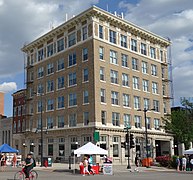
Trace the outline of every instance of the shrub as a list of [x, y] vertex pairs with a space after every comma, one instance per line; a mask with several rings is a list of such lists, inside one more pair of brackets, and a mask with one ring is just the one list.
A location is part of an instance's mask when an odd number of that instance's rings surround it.
[[159, 162], [161, 166], [165, 167], [169, 167], [171, 163], [171, 158], [168, 156], [160, 156], [156, 157], [156, 162]]

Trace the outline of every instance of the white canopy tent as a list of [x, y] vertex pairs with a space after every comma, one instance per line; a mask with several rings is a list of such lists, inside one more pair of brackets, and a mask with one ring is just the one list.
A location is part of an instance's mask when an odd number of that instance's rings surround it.
[[186, 150], [185, 149], [184, 154], [193, 154], [193, 147], [192, 149]]

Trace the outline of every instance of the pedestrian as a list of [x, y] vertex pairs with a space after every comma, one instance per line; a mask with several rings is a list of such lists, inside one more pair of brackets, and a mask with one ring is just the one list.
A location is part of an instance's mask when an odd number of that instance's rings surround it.
[[84, 172], [83, 176], [85, 176], [85, 173], [89, 173], [87, 174], [90, 175], [90, 172], [88, 170], [88, 159], [85, 155], [83, 163], [84, 167], [83, 174]]
[[179, 156], [177, 156], [176, 161], [177, 171], [180, 171], [180, 161]]
[[136, 166], [134, 170], [137, 172], [139, 172], [138, 168], [139, 166], [139, 159], [137, 155], [136, 154], [135, 161], [135, 166]]
[[13, 167], [16, 167], [17, 157], [15, 153], [12, 159], [12, 161]]
[[4, 153], [1, 158], [1, 171], [5, 171], [6, 161], [6, 157]]
[[92, 169], [93, 161], [92, 155], [90, 155], [88, 159], [88, 171], [94, 175], [95, 173], [96, 172]]
[[187, 160], [185, 156], [183, 156], [182, 161], [182, 171], [186, 171]]

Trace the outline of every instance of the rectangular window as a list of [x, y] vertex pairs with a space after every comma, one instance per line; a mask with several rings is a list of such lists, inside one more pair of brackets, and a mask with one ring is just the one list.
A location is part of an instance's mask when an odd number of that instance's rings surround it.
[[165, 76], [165, 68], [162, 67], [161, 69], [162, 71], [162, 78], [166, 77]]
[[101, 81], [105, 81], [105, 72], [104, 67], [100, 67], [100, 79]]
[[122, 67], [127, 67], [128, 69], [128, 56], [124, 54], [121, 55], [122, 59]]
[[123, 117], [124, 127], [129, 127], [131, 124], [131, 115], [129, 114], [124, 114]]
[[137, 53], [137, 40], [133, 39], [131, 39], [131, 49], [132, 51], [136, 51]]
[[47, 92], [51, 92], [54, 91], [54, 84], [53, 80], [48, 80], [47, 83]]
[[139, 116], [135, 115], [134, 118], [135, 124], [135, 128], [141, 128], [141, 116]]
[[106, 120], [107, 116], [106, 111], [101, 111], [101, 121], [103, 125], [106, 125]]
[[54, 64], [53, 63], [49, 63], [47, 66], [47, 75], [54, 73]]
[[157, 76], [157, 66], [152, 64], [151, 67], [151, 73], [153, 76]]
[[165, 97], [166, 94], [166, 85], [164, 83], [162, 86], [162, 92]]
[[64, 117], [65, 116], [62, 115], [58, 116], [58, 128], [63, 128], [65, 124], [64, 123]]
[[147, 129], [151, 129], [151, 121], [150, 117], [146, 117], [146, 121]]
[[[53, 156], [53, 144], [48, 144], [48, 156]], [[40, 146], [41, 148], [41, 145]]]
[[75, 93], [70, 93], [69, 96], [69, 107], [72, 106], [76, 106], [77, 104], [77, 94]]
[[154, 129], [156, 130], [160, 130], [160, 120], [156, 118], [154, 120]]
[[64, 96], [59, 96], [57, 100], [57, 107], [58, 109], [63, 108], [64, 108]]
[[155, 100], [153, 100], [153, 109], [155, 109], [155, 112], [159, 112], [160, 110], [159, 105], [159, 101]]
[[53, 127], [53, 117], [49, 117], [51, 116], [47, 117], [47, 129], [52, 129]]
[[111, 70], [111, 74], [110, 75], [111, 79], [111, 83], [118, 84], [118, 72], [113, 70]]
[[68, 87], [73, 86], [77, 84], [76, 72], [72, 73], [71, 72], [68, 76], [68, 82], [69, 80], [68, 84], [70, 86]]
[[58, 87], [56, 88], [60, 89], [64, 88], [64, 77], [62, 76], [63, 77], [58, 77]]
[[123, 35], [121, 35], [121, 46], [127, 48], [127, 36]]
[[38, 62], [44, 59], [44, 51], [45, 50], [42, 49], [38, 50]]
[[59, 144], [59, 151], [58, 155], [61, 156], [65, 156], [65, 145], [63, 144]]
[[85, 47], [82, 51], [83, 61], [89, 60], [88, 59], [88, 49], [86, 48]]
[[57, 63], [57, 71], [63, 70], [64, 68], [64, 58], [62, 58], [58, 60]]
[[44, 76], [44, 68], [42, 67], [38, 67], [38, 78], [40, 78]]
[[134, 96], [134, 108], [136, 109], [140, 109], [140, 97], [138, 96]]
[[47, 57], [49, 57], [53, 55], [53, 44], [51, 44], [47, 46]]
[[149, 81], [144, 79], [143, 79], [142, 83], [143, 87], [143, 91], [145, 92], [149, 92]]
[[110, 42], [116, 44], [116, 32], [111, 30], [109, 30], [109, 38]]
[[39, 115], [37, 122], [37, 129], [40, 130], [41, 128], [41, 117]]
[[141, 54], [146, 55], [147, 55], [146, 44], [142, 43], [141, 44]]
[[158, 83], [154, 82], [152, 82], [152, 93], [157, 94], [158, 94]]
[[64, 50], [64, 39], [63, 38], [57, 41], [57, 52], [59, 52], [63, 50]]
[[86, 26], [82, 28], [82, 40], [86, 40], [88, 35], [87, 34], [87, 26]]
[[150, 100], [148, 98], [144, 98], [144, 109], [146, 109], [146, 110], [150, 109]]
[[89, 102], [89, 95], [87, 90], [86, 90], [84, 91], [83, 92], [83, 104], [88, 104]]
[[89, 123], [89, 112], [83, 112], [83, 118], [84, 126], [87, 126]]
[[119, 93], [114, 91], [111, 91], [111, 104], [118, 105], [119, 105]]
[[54, 109], [54, 100], [52, 99], [48, 99], [47, 102], [47, 111], [55, 110]]
[[142, 62], [142, 73], [144, 74], [148, 74], [148, 63], [143, 61]]
[[126, 107], [130, 107], [130, 96], [127, 94], [123, 94], [123, 106]]
[[101, 94], [100, 92], [101, 96], [101, 101], [102, 103], [106, 103], [106, 96], [105, 89], [101, 89]]
[[139, 78], [134, 76], [133, 79], [133, 89], [135, 89], [139, 90]]
[[132, 69], [135, 70], [139, 70], [138, 63], [138, 59], [134, 58], [132, 58]]
[[42, 106], [42, 101], [39, 100], [37, 103], [37, 112], [41, 113], [39, 112], [43, 111]]
[[74, 114], [70, 114], [69, 117], [69, 127], [75, 127], [77, 123], [77, 116], [74, 112]]
[[164, 62], [163, 61], [163, 52], [164, 51], [160, 50], [160, 61]]
[[103, 26], [99, 25], [99, 38], [103, 39]]
[[156, 59], [156, 49], [152, 47], [150, 47], [150, 57]]
[[76, 33], [75, 32], [69, 35], [68, 36], [68, 47], [70, 47], [74, 45], [75, 43], [76, 45]]
[[163, 104], [163, 108], [165, 115], [167, 112], [167, 106], [165, 101]]
[[113, 157], [119, 157], [119, 144], [118, 143], [114, 144], [116, 143], [113, 143]]
[[83, 72], [83, 82], [88, 82], [90, 80], [88, 79], [89, 77], [88, 69], [84, 69]]
[[123, 73], [122, 76], [122, 86], [130, 87], [129, 86], [129, 78], [128, 74]]
[[68, 64], [69, 67], [76, 65], [77, 61], [76, 63], [76, 53], [75, 52], [70, 54], [69, 53]]
[[103, 47], [99, 47], [99, 56], [100, 60], [104, 60], [104, 48]]
[[117, 65], [118, 64], [117, 53], [116, 51], [110, 50], [110, 63]]
[[112, 112], [112, 122], [113, 126], [120, 126], [120, 113]]

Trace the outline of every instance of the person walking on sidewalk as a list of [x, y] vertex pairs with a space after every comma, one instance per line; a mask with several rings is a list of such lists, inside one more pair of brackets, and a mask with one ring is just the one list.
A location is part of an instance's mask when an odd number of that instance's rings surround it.
[[182, 171], [186, 171], [187, 160], [185, 156], [183, 156], [182, 161]]
[[88, 170], [88, 159], [85, 155], [83, 163], [84, 167], [83, 174], [84, 172], [83, 176], [85, 176], [85, 173], [88, 173], [90, 176], [90, 172]]
[[180, 160], [179, 155], [176, 159], [176, 163], [177, 171], [180, 171]]
[[139, 166], [139, 159], [137, 155], [136, 154], [135, 161], [135, 166], [136, 166], [134, 170], [134, 171], [139, 172], [138, 168]]

